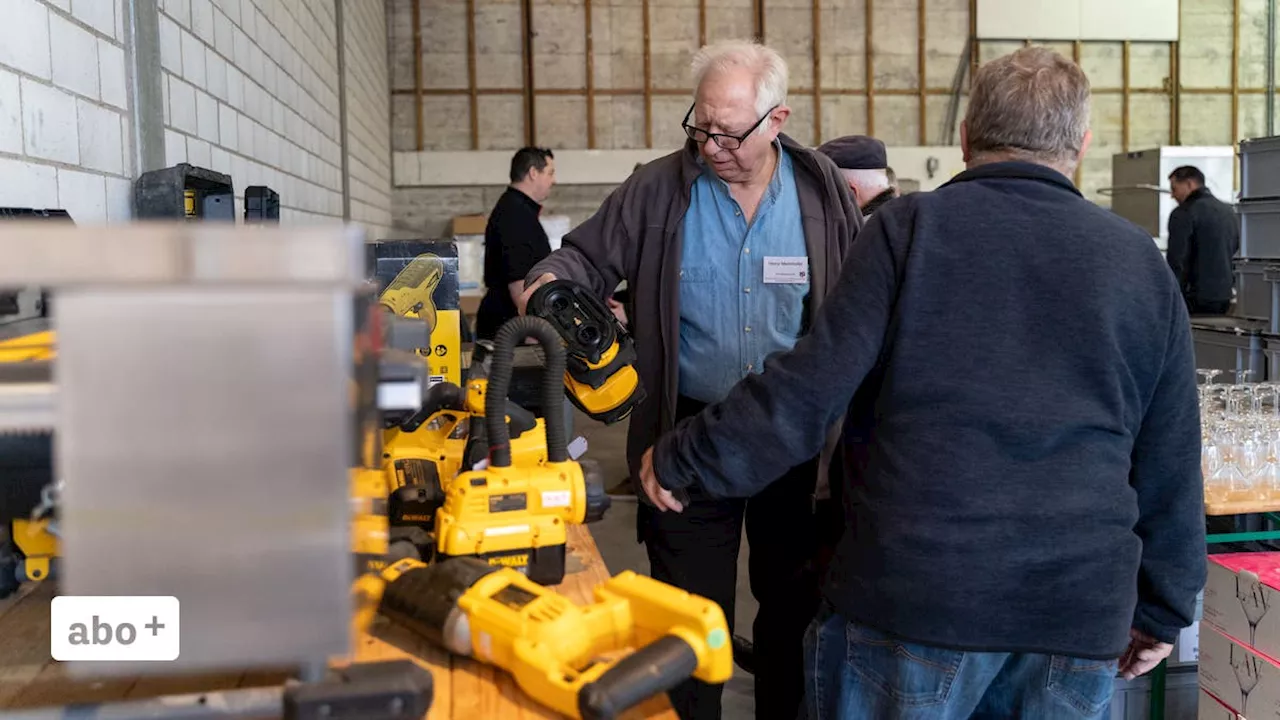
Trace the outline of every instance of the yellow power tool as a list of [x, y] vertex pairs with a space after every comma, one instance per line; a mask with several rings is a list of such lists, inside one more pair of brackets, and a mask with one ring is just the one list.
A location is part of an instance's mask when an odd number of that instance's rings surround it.
[[[457, 474], [448, 474], [455, 467], [457, 444], [437, 458], [400, 459], [397, 480], [406, 482], [393, 496], [391, 514], [394, 525], [407, 517], [429, 516], [433, 510], [431, 557], [442, 559], [463, 556], [479, 557], [491, 565], [518, 568], [540, 584], [559, 584], [565, 573], [567, 524], [592, 522], [603, 517], [611, 503], [598, 472], [569, 458], [564, 414], [556, 409], [563, 407], [564, 347], [551, 326], [540, 318], [524, 317], [510, 320], [496, 335], [487, 377], [469, 377], [465, 403], [472, 412]], [[537, 419], [512, 406], [508, 399], [515, 349], [529, 337], [542, 344], [547, 366], [541, 397], [546, 417]], [[513, 428], [522, 440], [520, 454], [513, 453]], [[421, 474], [400, 474], [411, 467]], [[386, 453], [395, 459], [396, 448]], [[473, 412], [482, 405], [482, 416]]]
[[[594, 588], [595, 603], [581, 607], [510, 568], [495, 568], [472, 558], [459, 558], [427, 566], [413, 558], [396, 561], [363, 588], [362, 602], [383, 615], [456, 654], [471, 657], [510, 672], [521, 689], [538, 702], [569, 717], [596, 720], [612, 719], [647, 698], [667, 691], [691, 677], [710, 683], [725, 683], [733, 673], [732, 651], [726, 619], [717, 603], [628, 570]], [[365, 612], [363, 619], [371, 622], [373, 613]]]
[[436, 325], [436, 310], [433, 295], [444, 274], [444, 262], [438, 257], [431, 254], [422, 254], [410, 261], [387, 286], [380, 295], [380, 303], [398, 317], [416, 317], [422, 319], [433, 330]]
[[645, 398], [645, 392], [635, 367], [636, 353], [630, 336], [603, 302], [586, 288], [568, 280], [558, 279], [542, 285], [532, 295], [526, 307], [527, 315], [543, 318], [550, 322], [566, 344], [567, 359], [564, 380], [565, 391], [575, 406], [594, 419], [607, 424], [613, 424], [629, 416], [633, 408]]
[[[43, 581], [55, 574], [59, 548], [56, 526], [53, 476], [48, 467], [52, 460], [52, 438], [45, 430], [2, 438], [5, 457], [0, 458], [0, 476], [9, 486], [4, 490], [25, 496], [20, 498], [5, 496], [6, 501], [23, 507], [21, 514], [14, 512], [0, 513], [0, 599], [8, 596], [24, 582]], [[56, 355], [55, 338], [45, 319], [22, 321], [22, 326], [30, 331], [0, 342], [0, 365], [11, 371], [21, 368], [35, 368], [52, 362]], [[27, 513], [31, 502], [35, 502], [35, 512]]]

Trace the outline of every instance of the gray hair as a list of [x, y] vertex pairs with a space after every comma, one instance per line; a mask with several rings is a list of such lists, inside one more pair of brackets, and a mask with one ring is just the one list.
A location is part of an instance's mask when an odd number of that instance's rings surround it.
[[892, 188], [893, 184], [886, 169], [841, 169], [842, 174], [862, 191], [878, 194]]
[[968, 145], [971, 153], [1009, 156], [1074, 169], [1088, 129], [1090, 116], [1090, 82], [1078, 65], [1048, 48], [1032, 46], [984, 64], [976, 73], [965, 120]]
[[745, 40], [726, 40], [702, 47], [693, 56], [691, 66], [695, 96], [704, 79], [713, 73], [737, 67], [748, 69], [756, 79], [756, 97], [755, 102], [757, 116], [762, 116], [772, 108], [786, 103], [788, 88], [788, 66], [783, 57], [773, 49], [753, 41]]

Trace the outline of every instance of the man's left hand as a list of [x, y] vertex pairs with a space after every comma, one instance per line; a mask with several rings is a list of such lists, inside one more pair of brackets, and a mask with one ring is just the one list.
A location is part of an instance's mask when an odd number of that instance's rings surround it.
[[1133, 628], [1131, 632], [1131, 643], [1119, 663], [1119, 671], [1126, 680], [1130, 681], [1152, 670], [1170, 655], [1173, 648], [1172, 644], [1161, 642]]
[[658, 481], [652, 464], [653, 448], [651, 447], [642, 456], [640, 472], [641, 485], [645, 493], [653, 504], [661, 511], [673, 510], [678, 513], [683, 511], [683, 505], [677, 501], [671, 492], [661, 487]]

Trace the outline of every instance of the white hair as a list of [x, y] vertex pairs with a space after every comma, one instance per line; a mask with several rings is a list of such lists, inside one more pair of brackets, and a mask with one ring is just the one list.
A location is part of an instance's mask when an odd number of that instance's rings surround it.
[[892, 184], [885, 169], [841, 169], [842, 174], [863, 193], [870, 193], [865, 199], [869, 200], [881, 193], [892, 188]]
[[[691, 65], [695, 98], [703, 82], [709, 75], [733, 68], [744, 68], [750, 71], [756, 80], [756, 95], [755, 104], [757, 116], [762, 116], [772, 108], [786, 103], [788, 88], [788, 66], [783, 57], [773, 49], [753, 41], [745, 40], [726, 40], [702, 47], [693, 56]], [[762, 122], [761, 131], [766, 126]]]

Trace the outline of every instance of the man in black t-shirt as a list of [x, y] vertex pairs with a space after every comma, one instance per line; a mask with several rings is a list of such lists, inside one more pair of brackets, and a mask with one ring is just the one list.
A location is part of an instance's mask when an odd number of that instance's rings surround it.
[[503, 323], [519, 315], [515, 301], [524, 291], [524, 278], [531, 269], [551, 252], [548, 238], [539, 220], [540, 211], [555, 182], [555, 163], [553, 153], [549, 149], [526, 147], [516, 152], [512, 159], [510, 174], [511, 184], [498, 201], [488, 219], [485, 235], [484, 281], [487, 291], [477, 311], [476, 336], [480, 339], [493, 339]]

